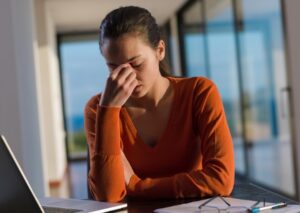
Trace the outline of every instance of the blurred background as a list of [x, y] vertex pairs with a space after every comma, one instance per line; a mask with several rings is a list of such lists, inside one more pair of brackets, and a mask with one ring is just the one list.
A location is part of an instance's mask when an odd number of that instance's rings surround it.
[[108, 72], [105, 62], [99, 51], [98, 40], [98, 28], [101, 21], [108, 12], [121, 6], [133, 5], [147, 8], [157, 20], [167, 47], [168, 53], [166, 59], [171, 74], [175, 76], [204, 76], [213, 80], [220, 90], [235, 148], [236, 175], [238, 179], [250, 181], [270, 190], [300, 201], [300, 99], [299, 70], [300, 65], [299, 18], [300, 1], [296, 0], [153, 0], [21, 0], [0, 0], [0, 133], [5, 136], [22, 166], [34, 190], [40, 196], [87, 198], [86, 165], [87, 146], [84, 131], [83, 109], [88, 99], [103, 90]]

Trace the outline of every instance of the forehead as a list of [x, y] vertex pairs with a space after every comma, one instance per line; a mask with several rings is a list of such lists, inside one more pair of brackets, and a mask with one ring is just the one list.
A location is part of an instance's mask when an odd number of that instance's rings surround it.
[[116, 38], [107, 38], [103, 40], [103, 43], [101, 48], [102, 52], [103, 55], [108, 62], [117, 63], [124, 63], [129, 59], [138, 55], [144, 55], [154, 50], [139, 36], [134, 34], [126, 34]]

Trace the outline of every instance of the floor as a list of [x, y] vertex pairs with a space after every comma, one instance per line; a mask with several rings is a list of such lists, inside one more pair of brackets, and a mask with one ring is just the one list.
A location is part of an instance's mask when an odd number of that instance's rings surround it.
[[87, 170], [86, 161], [73, 161], [75, 162], [70, 162], [65, 177], [59, 186], [52, 186], [50, 189], [50, 196], [55, 197], [69, 198], [86, 199], [88, 198], [87, 193]]

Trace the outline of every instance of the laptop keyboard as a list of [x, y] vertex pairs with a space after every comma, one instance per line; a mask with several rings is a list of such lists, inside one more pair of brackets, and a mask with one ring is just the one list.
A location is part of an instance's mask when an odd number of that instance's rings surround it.
[[80, 212], [83, 210], [73, 209], [60, 208], [54, 207], [43, 207], [43, 208], [45, 212], [46, 213], [73, 213]]

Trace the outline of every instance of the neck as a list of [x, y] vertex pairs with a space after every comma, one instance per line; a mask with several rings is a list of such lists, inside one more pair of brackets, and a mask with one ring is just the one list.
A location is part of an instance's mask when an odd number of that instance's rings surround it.
[[164, 97], [168, 95], [170, 86], [170, 81], [166, 78], [159, 75], [152, 87], [146, 95], [140, 98], [135, 98], [131, 97], [128, 101], [128, 105], [130, 105], [136, 107], [143, 108], [147, 110], [156, 109], [164, 99]]

